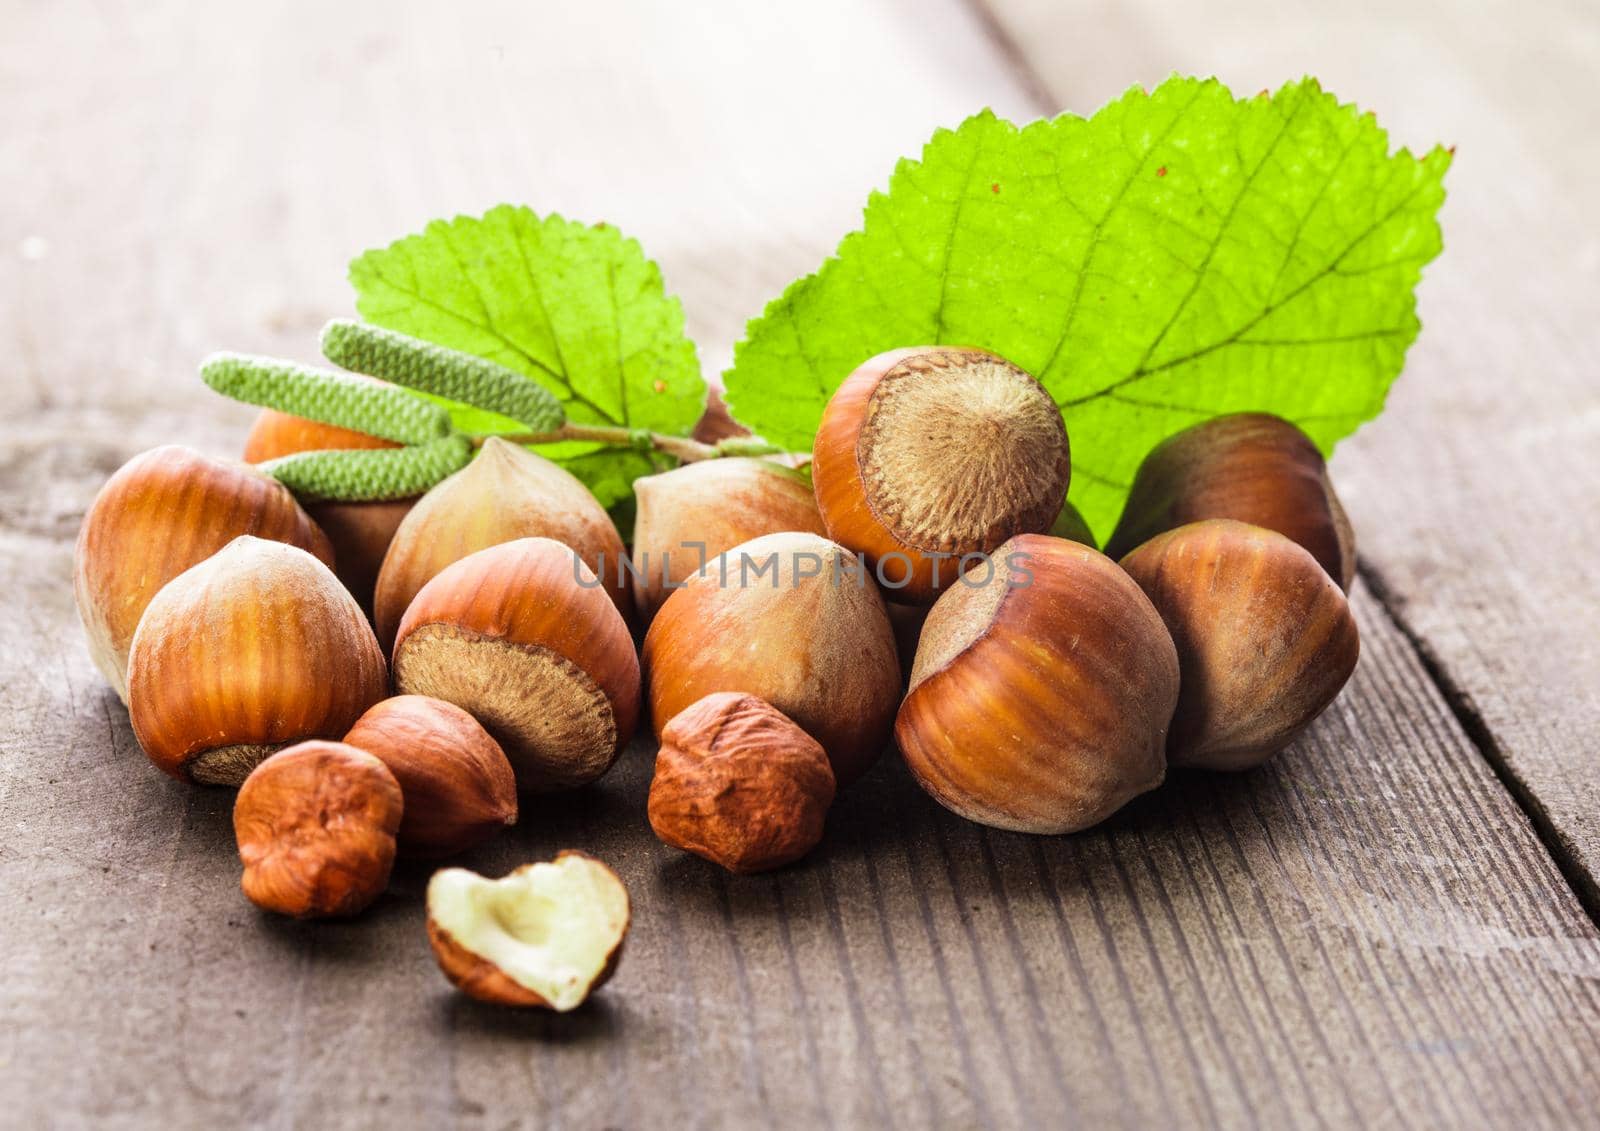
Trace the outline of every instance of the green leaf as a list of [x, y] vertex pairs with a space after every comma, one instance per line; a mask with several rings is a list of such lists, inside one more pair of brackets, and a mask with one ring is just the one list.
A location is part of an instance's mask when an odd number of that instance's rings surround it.
[[320, 337], [324, 357], [348, 370], [380, 378], [457, 404], [495, 411], [535, 433], [553, 432], [565, 422], [565, 413], [551, 392], [525, 376], [480, 357], [449, 349], [406, 335], [351, 320], [328, 321]]
[[1374, 121], [1304, 79], [1267, 95], [1237, 101], [1218, 81], [1174, 77], [1149, 94], [1134, 89], [1087, 120], [1067, 114], [1020, 129], [986, 111], [932, 138], [919, 161], [901, 160], [886, 192], [870, 196], [862, 230], [850, 234], [817, 273], [797, 281], [749, 325], [724, 382], [734, 417], [760, 435], [793, 448], [809, 447], [828, 397], [858, 363], [889, 348], [956, 343], [987, 348], [1033, 372], [1063, 408], [1073, 449], [1072, 499], [1092, 528], [1113, 528], [1137, 463], [1159, 439], [1220, 412], [1271, 411], [1299, 423], [1325, 450], [1378, 412], [1418, 329], [1413, 292], [1421, 270], [1442, 248], [1437, 221], [1449, 153], [1389, 154], [1387, 137]]
[[[349, 267], [360, 313], [369, 322], [487, 359], [530, 377], [556, 396], [573, 423], [639, 428], [687, 436], [703, 411], [705, 388], [693, 344], [685, 336], [681, 306], [665, 292], [660, 272], [635, 243], [608, 225], [586, 226], [554, 215], [542, 218], [527, 208], [503, 205], [481, 217], [431, 222], [424, 231], [358, 257]], [[626, 496], [632, 477], [649, 465], [636, 452], [567, 444], [539, 449], [580, 476], [607, 506]], [[477, 433], [522, 431], [523, 427], [503, 416], [456, 405], [450, 411], [456, 428]]]

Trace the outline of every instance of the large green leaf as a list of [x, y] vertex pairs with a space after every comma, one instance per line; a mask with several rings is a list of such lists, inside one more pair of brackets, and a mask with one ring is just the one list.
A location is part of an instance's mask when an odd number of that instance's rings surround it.
[[1272, 95], [1237, 100], [1216, 80], [1172, 78], [1150, 94], [1135, 89], [1088, 119], [1067, 115], [1019, 128], [986, 112], [933, 137], [919, 161], [901, 160], [886, 192], [871, 195], [862, 230], [850, 234], [817, 273], [796, 282], [749, 325], [725, 381], [735, 418], [775, 443], [808, 449], [829, 395], [859, 362], [886, 349], [919, 344], [963, 344], [992, 349], [1036, 375], [1064, 410], [1073, 450], [1072, 498], [1095, 530], [1113, 528], [1138, 460], [1163, 437], [1220, 412], [1272, 411], [1300, 423], [1325, 449], [1377, 413], [1418, 329], [1413, 293], [1421, 269], [1442, 247], [1437, 220], [1449, 152], [1389, 154], [1387, 137], [1373, 120], [1302, 79]]
[[[685, 336], [683, 314], [677, 299], [666, 294], [659, 269], [634, 242], [607, 225], [587, 226], [553, 215], [541, 218], [526, 207], [502, 205], [481, 216], [431, 222], [424, 231], [357, 257], [349, 268], [360, 314], [372, 323], [494, 361], [523, 374], [556, 394], [571, 421], [687, 436], [702, 412], [705, 389], [693, 343]], [[650, 456], [632, 449], [561, 443], [540, 450], [566, 464], [608, 505], [627, 497], [634, 477], [658, 470]], [[473, 433], [522, 431], [517, 422], [462, 405], [448, 404], [455, 427]]]

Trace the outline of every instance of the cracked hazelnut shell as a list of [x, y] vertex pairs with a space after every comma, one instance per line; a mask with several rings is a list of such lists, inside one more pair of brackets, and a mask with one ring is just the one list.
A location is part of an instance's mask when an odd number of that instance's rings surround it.
[[600, 861], [581, 852], [567, 850], [550, 862], [525, 865], [496, 881], [456, 867], [435, 872], [427, 888], [427, 931], [437, 962], [449, 981], [468, 996], [493, 1004], [569, 1011], [580, 1005], [614, 974], [631, 920], [628, 892], [617, 874]]

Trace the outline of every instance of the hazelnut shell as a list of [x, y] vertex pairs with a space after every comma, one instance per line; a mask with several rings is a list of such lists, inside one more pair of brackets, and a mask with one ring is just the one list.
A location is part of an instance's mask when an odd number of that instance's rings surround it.
[[379, 572], [374, 597], [374, 617], [380, 641], [389, 646], [408, 607], [423, 586], [446, 567], [479, 550], [523, 538], [546, 537], [571, 546], [603, 585], [624, 620], [631, 614], [632, 602], [623, 567], [624, 546], [609, 516], [578, 479], [554, 463], [520, 446], [498, 438], [489, 438], [471, 463], [427, 492], [400, 523]]
[[157, 592], [180, 573], [207, 558], [243, 534], [296, 545], [331, 566], [335, 558], [328, 540], [283, 484], [246, 464], [209, 457], [184, 446], [169, 445], [138, 454], [109, 478], [86, 513], [76, 545], [74, 581], [76, 601], [94, 662], [121, 699], [128, 702], [127, 677], [128, 652], [141, 615]]
[[1179, 526], [1209, 519], [1231, 519], [1276, 531], [1305, 547], [1343, 590], [1348, 591], [1356, 570], [1355, 535], [1329, 478], [1324, 457], [1310, 438], [1291, 422], [1265, 413], [1244, 413], [1217, 417], [1175, 434], [1151, 450], [1137, 470], [1121, 519], [1106, 545], [1106, 553], [1119, 560], [1156, 535]]
[[919, 783], [941, 804], [967, 818], [993, 827], [1033, 833], [1064, 833], [1089, 827], [1163, 780], [1165, 733], [1179, 694], [1178, 658], [1162, 621], [1145, 595], [1114, 562], [1089, 547], [1048, 536], [1024, 534], [1003, 544], [994, 555], [994, 574], [981, 580], [971, 571], [935, 604], [924, 627], [908, 692], [895, 725], [904, 760]]
[[622, 617], [594, 575], [569, 547], [546, 538], [523, 538], [478, 551], [445, 568], [422, 588], [402, 618], [394, 651], [394, 679], [399, 691], [442, 698], [468, 711], [495, 737], [512, 763], [521, 789], [535, 791], [579, 786], [595, 780], [608, 770], [637, 727], [640, 699], [640, 669], [631, 634]]
[[652, 715], [657, 736], [672, 718], [713, 691], [736, 691], [758, 696], [790, 718], [824, 747], [840, 786], [853, 782], [873, 764], [887, 746], [901, 686], [894, 636], [876, 585], [854, 554], [826, 538], [790, 532], [763, 536], [728, 551], [670, 595], [657, 614], [645, 638], [643, 652]]
[[891, 600], [927, 605], [961, 576], [964, 555], [987, 553], [1015, 534], [1047, 531], [1061, 511], [1071, 473], [1068, 438], [1059, 409], [1034, 378], [1002, 358], [982, 350], [941, 346], [895, 350], [867, 360], [844, 381], [825, 409], [814, 446], [813, 476], [818, 503], [830, 537], [868, 559]]
[[1240, 770], [1255, 766], [1286, 746], [1332, 702], [1354, 671], [1359, 655], [1359, 633], [1345, 595], [1306, 549], [1274, 531], [1229, 520], [1212, 520], [1183, 526], [1155, 537], [1124, 558], [1122, 566], [1150, 598], [1176, 643], [1182, 685], [1167, 744], [1170, 764], [1221, 770]]
[[366, 709], [386, 695], [387, 680], [383, 659], [365, 616], [325, 564], [301, 549], [252, 537], [241, 537], [169, 582], [150, 603], [134, 637], [129, 664], [130, 715], [136, 736], [155, 765], [176, 778], [212, 784], [239, 784], [256, 763], [279, 746], [309, 738], [340, 738]]
[[792, 531], [826, 534], [809, 480], [798, 472], [764, 459], [720, 458], [685, 464], [672, 470], [633, 481], [638, 510], [633, 532], [631, 581], [635, 606], [647, 621], [671, 593], [709, 561], [735, 546], [765, 534]]

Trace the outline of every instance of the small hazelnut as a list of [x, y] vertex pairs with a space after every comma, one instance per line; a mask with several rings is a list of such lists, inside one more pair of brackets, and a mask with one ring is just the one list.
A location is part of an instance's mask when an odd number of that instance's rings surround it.
[[571, 546], [598, 579], [625, 620], [630, 615], [632, 603], [623, 565], [624, 545], [610, 517], [578, 479], [563, 468], [517, 444], [491, 436], [469, 465], [427, 491], [403, 520], [390, 545], [375, 586], [374, 611], [379, 640], [387, 647], [392, 645], [403, 614], [422, 587], [446, 567], [479, 550], [525, 537], [545, 537]]
[[786, 716], [756, 696], [726, 692], [709, 695], [678, 714], [664, 727], [648, 801], [648, 818], [657, 836], [667, 844], [694, 853], [733, 872], [747, 874], [778, 868], [804, 857], [821, 839], [826, 814], [835, 794], [835, 779], [822, 747]]
[[345, 743], [371, 753], [383, 761], [398, 781], [405, 803], [398, 839], [401, 855], [425, 858], [448, 856], [472, 848], [518, 820], [518, 797], [513, 769], [501, 748], [471, 715], [451, 703], [423, 696], [400, 695], [373, 705], [344, 737]]
[[158, 591], [181, 572], [211, 556], [238, 536], [251, 535], [297, 546], [331, 566], [335, 560], [329, 541], [281, 483], [245, 464], [211, 458], [184, 446], [168, 445], [137, 455], [109, 478], [86, 513], [76, 546], [74, 584], [77, 605], [94, 663], [126, 704], [128, 652], [140, 617]]
[[[377, 575], [389, 545], [400, 524], [415, 503], [415, 497], [397, 500], [364, 502], [320, 501], [307, 503], [306, 511], [326, 535], [333, 549], [335, 573], [370, 617]], [[246, 438], [243, 460], [255, 464], [302, 452], [324, 450], [367, 450], [395, 448], [402, 445], [385, 439], [265, 408], [259, 415]]]
[[823, 746], [841, 787], [859, 778], [886, 749], [901, 685], [893, 633], [875, 583], [857, 556], [830, 540], [813, 534], [789, 532], [769, 535], [742, 544], [711, 562], [663, 603], [646, 636], [643, 649], [651, 711], [657, 736], [674, 716], [712, 692], [737, 691], [760, 697], [790, 718]]
[[637, 505], [632, 548], [634, 604], [647, 622], [671, 592], [718, 555], [758, 536], [787, 531], [826, 534], [810, 483], [803, 474], [767, 460], [746, 458], [719, 458], [690, 463], [656, 475], [636, 479], [633, 483]]
[[611, 868], [582, 852], [562, 851], [553, 862], [527, 864], [496, 881], [456, 867], [436, 872], [427, 886], [427, 931], [439, 966], [451, 983], [473, 998], [496, 1004], [571, 1011], [613, 975], [631, 919], [627, 890]]
[[1332, 702], [1352, 674], [1359, 656], [1359, 632], [1344, 594], [1306, 549], [1274, 531], [1228, 520], [1211, 520], [1182, 526], [1151, 539], [1123, 559], [1122, 566], [1151, 599], [1176, 644], [1181, 675], [1180, 696], [1167, 741], [1170, 764], [1221, 770], [1242, 770], [1258, 764], [1286, 746]]
[[522, 538], [470, 554], [445, 568], [424, 585], [401, 619], [393, 659], [394, 680], [399, 691], [443, 699], [465, 709], [493, 735], [509, 757], [521, 790], [534, 791], [576, 787], [596, 780], [608, 770], [636, 728], [640, 702], [640, 669], [630, 630], [596, 577], [570, 547], [546, 538]]
[[371, 904], [386, 888], [396, 852], [395, 836], [402, 819], [402, 795], [397, 781], [380, 760], [370, 754], [342, 743], [311, 740], [283, 750], [259, 764], [245, 780], [236, 798], [233, 816], [239, 852], [244, 868], [242, 887], [248, 899], [263, 909], [300, 918], [353, 915]]
[[702, 415], [691, 433], [691, 438], [701, 443], [714, 444], [723, 440], [750, 437], [750, 431], [731, 417], [723, 397], [715, 387], [707, 391], [706, 405]]
[[1310, 438], [1291, 422], [1265, 413], [1244, 413], [1217, 417], [1177, 433], [1156, 446], [1139, 465], [1120, 521], [1107, 543], [1105, 553], [1119, 560], [1159, 533], [1205, 519], [1231, 519], [1273, 530], [1304, 546], [1346, 593], [1356, 573], [1355, 534], [1332, 486], [1322, 454]]
[[128, 670], [131, 721], [142, 748], [159, 768], [177, 778], [207, 784], [238, 785], [259, 761], [281, 746], [307, 738], [340, 738], [364, 711], [387, 694], [384, 660], [364, 614], [325, 564], [294, 546], [245, 536], [174, 578], [151, 600], [133, 638]]
[[1043, 535], [1022, 535], [1003, 544], [992, 557], [993, 571], [971, 571], [935, 603], [924, 627], [907, 695], [898, 715], [895, 732], [907, 766], [921, 785], [939, 802], [965, 818], [999, 828], [1036, 833], [1065, 833], [1089, 827], [1163, 780], [1164, 742], [1179, 690], [1178, 656], [1160, 617], [1142, 591], [1114, 562], [1087, 546]]
[[970, 348], [923, 347], [883, 353], [863, 363], [840, 386], [825, 409], [814, 446], [813, 473], [818, 504], [830, 536], [878, 569], [892, 600], [929, 605], [971, 565], [963, 556], [990, 552], [1012, 535], [1047, 531], [1061, 511], [1070, 475], [1069, 441], [1058, 406], [1032, 376], [997, 355]]

